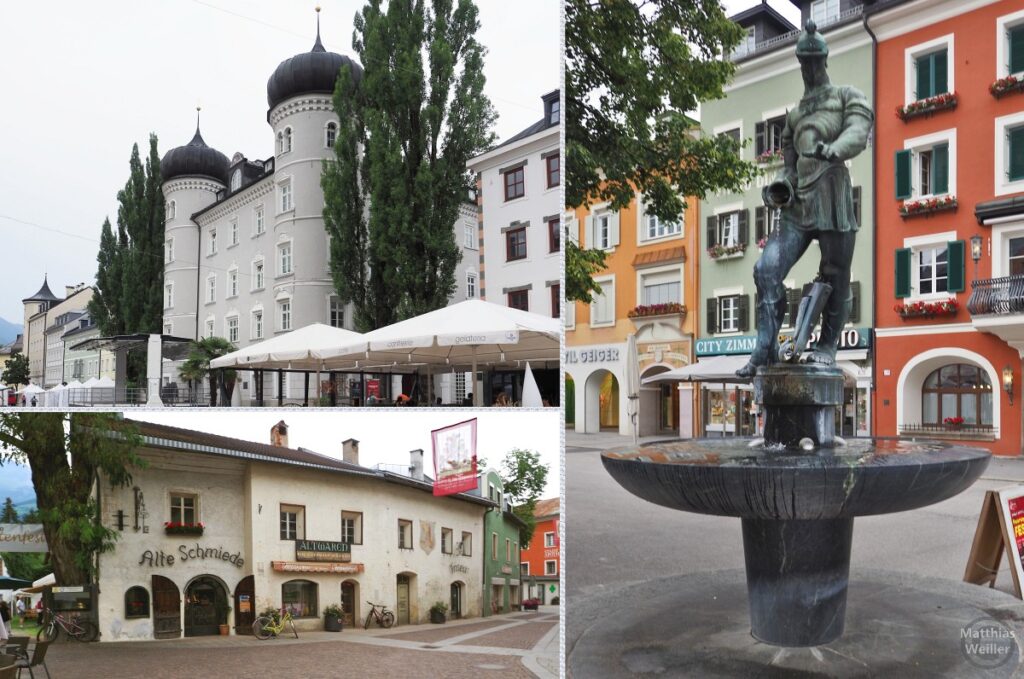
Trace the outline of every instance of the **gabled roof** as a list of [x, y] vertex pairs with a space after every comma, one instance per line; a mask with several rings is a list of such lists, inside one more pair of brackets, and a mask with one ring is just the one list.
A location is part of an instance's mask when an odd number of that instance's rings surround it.
[[728, 18], [734, 22], [739, 24], [744, 27], [752, 25], [756, 19], [762, 16], [769, 21], [776, 24], [784, 32], [797, 31], [797, 27], [794, 25], [781, 14], [762, 0], [762, 2], [732, 16]]
[[557, 516], [560, 512], [560, 498], [556, 497], [538, 501], [535, 508], [534, 515], [536, 518], [551, 516]]
[[[545, 115], [543, 118], [500, 144], [493, 148], [500, 148], [516, 142], [551, 128], [560, 126], [561, 115], [558, 122], [551, 123], [549, 115]], [[557, 89], [543, 96], [542, 99], [547, 103], [549, 98], [557, 99], [561, 91]], [[544, 112], [547, 113], [547, 105]]]
[[57, 297], [49, 288], [48, 283], [47, 276], [44, 275], [44, 282], [39, 290], [32, 296], [22, 300], [23, 302], [40, 301], [38, 302], [55, 301], [60, 301], [62, 298]]

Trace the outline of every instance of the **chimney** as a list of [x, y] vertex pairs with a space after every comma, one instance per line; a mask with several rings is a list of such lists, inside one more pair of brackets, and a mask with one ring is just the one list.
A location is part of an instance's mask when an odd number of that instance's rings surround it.
[[354, 439], [348, 439], [342, 442], [343, 448], [343, 461], [350, 464], [359, 465], [359, 441]]
[[421, 449], [416, 449], [411, 451], [410, 452], [410, 476], [414, 479], [424, 481], [424, 451]]
[[272, 446], [285, 448], [289, 447], [288, 434], [288, 425], [282, 420], [273, 426], [270, 433]]
[[69, 285], [65, 285], [65, 296], [69, 297], [77, 292], [77, 286]]

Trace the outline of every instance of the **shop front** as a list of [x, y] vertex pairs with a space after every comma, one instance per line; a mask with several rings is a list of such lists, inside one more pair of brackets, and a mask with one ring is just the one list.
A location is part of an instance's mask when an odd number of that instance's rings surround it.
[[690, 365], [693, 345], [690, 339], [667, 341], [643, 341], [638, 338], [637, 347], [639, 372], [641, 379], [639, 414], [639, 436], [663, 435], [690, 438], [692, 434], [691, 425], [693, 418], [693, 401], [692, 390], [682, 389], [671, 383], [659, 383], [643, 384], [644, 379], [674, 369]]
[[619, 344], [593, 345], [567, 348], [565, 354], [566, 410], [573, 410], [573, 416], [566, 419], [575, 423], [575, 431], [581, 433], [594, 433], [609, 431], [627, 435], [631, 433], [626, 397], [622, 392], [626, 368], [625, 357], [626, 343]]

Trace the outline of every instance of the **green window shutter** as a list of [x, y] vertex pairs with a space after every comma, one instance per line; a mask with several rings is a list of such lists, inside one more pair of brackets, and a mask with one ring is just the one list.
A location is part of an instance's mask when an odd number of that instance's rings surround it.
[[749, 318], [749, 302], [750, 294], [746, 295], [742, 295], [738, 297], [738, 328], [740, 332], [746, 332], [749, 328], [748, 320]]
[[911, 168], [911, 150], [901, 150], [896, 152], [895, 157], [895, 189], [896, 199], [901, 200], [911, 197], [912, 193]]
[[755, 312], [753, 316], [753, 326], [756, 332], [759, 326], [758, 320], [758, 316], [756, 312], [756, 309], [760, 307], [761, 301], [760, 292], [755, 292], [754, 300], [755, 306]]
[[932, 194], [938, 194], [947, 193], [949, 189], [949, 176], [950, 172], [949, 163], [949, 154], [948, 143], [942, 143], [933, 147], [932, 154], [932, 173], [933, 181]]
[[718, 217], [714, 215], [707, 217], [706, 221], [707, 227], [707, 242], [705, 246], [707, 248], [713, 247], [717, 242], [717, 235]]
[[767, 140], [766, 139], [766, 125], [764, 121], [755, 123], [755, 155], [758, 156], [762, 154], [766, 149]]
[[948, 52], [946, 49], [931, 55], [932, 60], [933, 86], [931, 97], [932, 96], [948, 92], [948, 80], [947, 76], [948, 66]]
[[738, 212], [738, 243], [741, 245], [745, 245], [749, 243], [748, 209], [743, 209]]
[[706, 299], [706, 330], [709, 335], [719, 332], [718, 327], [718, 301], [715, 297]]
[[755, 237], [758, 243], [764, 238], [766, 233], [765, 222], [765, 207], [761, 206], [755, 207]]
[[1013, 28], [1008, 32], [1009, 54], [1009, 64], [1008, 66], [1010, 73], [1018, 73], [1024, 71], [1024, 26], [1020, 25]]
[[919, 57], [915, 60], [916, 66], [916, 89], [915, 96], [918, 100], [926, 98], [930, 96], [931, 76], [931, 54], [923, 57]]
[[853, 203], [854, 209], [855, 222], [858, 226], [862, 226], [861, 216], [862, 204], [862, 190], [860, 186], [855, 186], [852, 190]]
[[851, 305], [848, 320], [851, 323], [858, 323], [860, 320], [860, 281], [853, 281], [850, 283]]
[[1010, 130], [1007, 135], [1008, 139], [1008, 153], [1009, 159], [1008, 178], [1013, 181], [1024, 179], [1024, 125]]
[[948, 292], [965, 292], [965, 241], [961, 240], [947, 242], [947, 270], [948, 274], [947, 287]]
[[898, 298], [910, 297], [912, 252], [910, 248], [904, 248], [895, 250], [895, 296]]
[[783, 324], [790, 327], [794, 325], [798, 314], [799, 306], [802, 296], [800, 290], [794, 288], [786, 290], [786, 296], [787, 304]]

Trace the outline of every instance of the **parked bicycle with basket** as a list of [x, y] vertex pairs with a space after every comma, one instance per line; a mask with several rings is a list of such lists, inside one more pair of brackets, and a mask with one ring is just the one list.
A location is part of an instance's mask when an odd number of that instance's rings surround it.
[[255, 620], [252, 627], [254, 636], [260, 640], [266, 640], [272, 636], [277, 637], [289, 629], [297, 640], [298, 636], [291, 612], [283, 608], [279, 612], [276, 611], [271, 614], [267, 614], [266, 612]]

